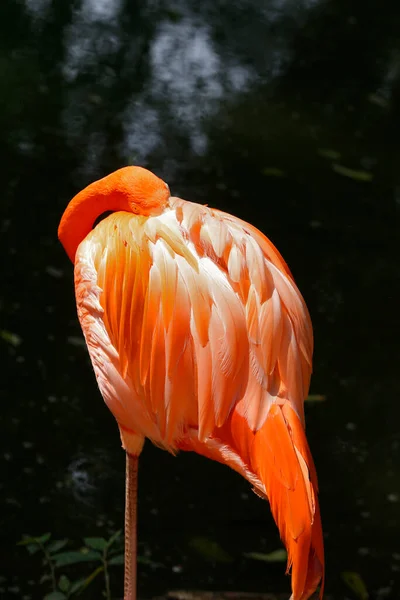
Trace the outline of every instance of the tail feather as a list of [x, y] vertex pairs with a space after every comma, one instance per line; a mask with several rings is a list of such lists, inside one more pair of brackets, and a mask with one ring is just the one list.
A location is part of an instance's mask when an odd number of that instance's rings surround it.
[[[265, 487], [273, 515], [288, 553], [288, 567], [292, 572], [292, 600], [307, 600], [317, 588], [324, 575], [324, 555], [321, 523], [317, 495], [317, 482], [315, 469], [302, 425], [296, 413], [287, 402], [282, 405], [273, 405], [262, 428], [255, 433], [250, 458], [252, 470], [257, 474]], [[320, 597], [322, 598], [322, 587]]]
[[197, 429], [188, 430], [178, 444], [179, 449], [193, 451], [229, 466], [238, 472], [252, 484], [255, 492], [263, 498], [268, 498], [273, 516], [277, 524], [288, 554], [287, 572], [291, 569], [292, 577], [292, 595], [290, 600], [308, 600], [321, 583], [320, 597], [322, 600], [324, 581], [324, 559], [323, 538], [317, 494], [317, 479], [314, 465], [300, 418], [287, 400], [281, 405], [273, 404], [262, 427], [255, 433], [249, 426], [245, 417], [240, 414], [236, 407], [230, 419], [222, 428], [215, 429], [213, 436], [203, 441], [199, 440]]

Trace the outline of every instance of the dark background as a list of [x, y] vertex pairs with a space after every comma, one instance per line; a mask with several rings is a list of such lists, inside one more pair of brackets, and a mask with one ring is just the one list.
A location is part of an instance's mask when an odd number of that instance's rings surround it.
[[[400, 510], [399, 283], [399, 251], [395, 221], [400, 199], [399, 141], [400, 121], [400, 9], [398, 0], [175, 0], [0, 0], [1, 257], [0, 312], [1, 378], [0, 529], [1, 533], [0, 598], [42, 598], [47, 588], [37, 584], [43, 569], [40, 559], [16, 544], [24, 534], [38, 535], [48, 531], [78, 547], [84, 536], [109, 536], [123, 524], [124, 462], [117, 427], [99, 395], [76, 318], [72, 267], [56, 237], [59, 219], [71, 196], [90, 182], [125, 164], [145, 165], [167, 181], [173, 194], [223, 209], [252, 222], [273, 240], [285, 257], [308, 304], [315, 329], [315, 359], [311, 393], [327, 396], [324, 402], [307, 403], [307, 432], [319, 474], [327, 563], [327, 590], [337, 598], [362, 598], [343, 581], [343, 572], [352, 571], [362, 577], [371, 599], [400, 598]], [[284, 563], [274, 564], [247, 559], [243, 552], [269, 552], [281, 547], [267, 504], [253, 495], [247, 483], [229, 469], [188, 453], [175, 458], [147, 444], [140, 464], [140, 553], [156, 563], [139, 566], [139, 595], [147, 597], [176, 588], [285, 592], [289, 589]], [[122, 567], [114, 567], [111, 578], [114, 597], [121, 596]], [[95, 583], [83, 597], [101, 597]], [[217, 543], [231, 558], [212, 555]]]

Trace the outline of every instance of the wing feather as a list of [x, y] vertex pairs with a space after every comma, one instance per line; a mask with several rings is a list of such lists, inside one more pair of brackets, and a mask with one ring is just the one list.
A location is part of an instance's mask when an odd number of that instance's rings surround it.
[[[303, 401], [308, 389], [311, 368], [312, 332], [307, 310], [290, 274], [269, 242], [237, 219], [198, 205], [177, 200], [165, 215], [145, 219], [121, 212], [118, 219], [110, 217], [96, 231], [93, 241], [97, 249], [98, 283], [103, 290], [104, 324], [119, 358], [122, 378], [129, 377], [135, 392], [152, 422], [160, 422], [160, 437], [167, 436], [170, 441], [176, 431], [182, 431], [184, 418], [190, 413], [192, 421], [197, 406], [197, 426], [202, 440], [217, 427], [222, 427], [236, 405], [254, 430], [261, 428], [271, 406], [278, 398], [287, 399], [303, 420]], [[175, 389], [186, 389], [192, 394], [183, 403], [184, 408], [175, 408]], [[177, 364], [181, 370], [180, 378], [188, 383], [178, 382]]]
[[[152, 341], [158, 318], [160, 308], [161, 292], [161, 279], [158, 267], [152, 264], [148, 277], [148, 285], [145, 300], [142, 321], [140, 347], [140, 363], [139, 367], [140, 373], [140, 381], [142, 386], [146, 386], [147, 379], [151, 363], [152, 347]], [[131, 305], [129, 309], [134, 311], [135, 307]]]
[[178, 268], [186, 285], [190, 300], [194, 322], [196, 327], [200, 342], [203, 346], [207, 344], [209, 337], [209, 329], [212, 306], [212, 299], [209, 290], [209, 284], [203, 269], [194, 270], [191, 265], [183, 257], [177, 257], [177, 262]]
[[[157, 315], [151, 331], [152, 334], [150, 343], [151, 347], [148, 388], [148, 395], [151, 405], [151, 412], [155, 417], [162, 437], [164, 437], [166, 428], [165, 403], [165, 398], [164, 391], [166, 376], [165, 335], [165, 330], [162, 315], [161, 302], [158, 307]], [[159, 299], [161, 295], [161, 286], [160, 290]], [[161, 282], [161, 277], [158, 281]]]
[[313, 344], [311, 323], [305, 304], [284, 261], [269, 240], [251, 226], [229, 215], [177, 199], [170, 199], [169, 207], [162, 214], [146, 218], [128, 213], [118, 213], [102, 221], [78, 248], [76, 262], [76, 281], [78, 313], [103, 397], [118, 421], [124, 446], [131, 452], [139, 452], [145, 437], [173, 452], [179, 448], [192, 449], [227, 463], [245, 476], [262, 496], [268, 496], [273, 514], [288, 550], [288, 567], [292, 566], [293, 600], [307, 600], [323, 575], [323, 548], [315, 470], [304, 432], [303, 402], [309, 385]]

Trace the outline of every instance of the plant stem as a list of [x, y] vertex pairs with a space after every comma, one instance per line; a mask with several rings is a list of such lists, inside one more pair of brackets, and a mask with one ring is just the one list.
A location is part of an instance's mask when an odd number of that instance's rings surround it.
[[45, 546], [37, 539], [36, 542], [45, 556], [46, 561], [49, 566], [50, 570], [51, 579], [52, 583], [53, 591], [57, 591], [57, 585], [54, 565], [52, 559]]
[[107, 557], [108, 547], [105, 547], [103, 553], [103, 562], [104, 574], [106, 593], [106, 598], [107, 600], [111, 600], [110, 581], [110, 579], [108, 569], [108, 562]]
[[137, 500], [138, 478], [138, 457], [127, 454], [126, 455], [126, 492], [125, 515], [125, 561], [124, 584], [124, 600], [136, 600], [137, 575], [136, 571], [137, 561]]

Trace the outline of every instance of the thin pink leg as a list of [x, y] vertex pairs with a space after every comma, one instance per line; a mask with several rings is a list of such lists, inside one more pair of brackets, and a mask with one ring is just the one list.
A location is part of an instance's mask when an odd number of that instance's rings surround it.
[[137, 584], [137, 502], [138, 480], [138, 457], [130, 455], [126, 452], [126, 492], [125, 515], [125, 561], [124, 584], [124, 600], [136, 600]]

